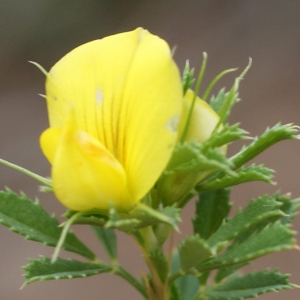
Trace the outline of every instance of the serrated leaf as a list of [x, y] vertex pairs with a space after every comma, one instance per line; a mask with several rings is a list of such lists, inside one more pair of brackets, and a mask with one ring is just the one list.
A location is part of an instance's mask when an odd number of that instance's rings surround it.
[[194, 235], [196, 236], [186, 237], [186, 239], [182, 242], [181, 242], [178, 248], [180, 259], [180, 265], [182, 270], [186, 272], [192, 268], [200, 262], [204, 260], [213, 254], [212, 250], [209, 247], [203, 239], [201, 239], [198, 235]]
[[230, 126], [226, 123], [223, 128], [219, 131], [214, 132], [210, 137], [209, 139], [202, 143], [202, 149], [217, 148], [227, 144], [236, 140], [247, 139], [246, 135], [247, 133], [246, 131], [240, 128], [239, 129], [239, 124], [235, 124]]
[[280, 203], [275, 201], [274, 197], [270, 197], [266, 195], [267, 196], [260, 197], [254, 200], [251, 200], [247, 207], [243, 210], [239, 210], [234, 217], [227, 222], [222, 224], [219, 228], [207, 241], [207, 242], [211, 247], [215, 246], [219, 243], [225, 242], [231, 240], [242, 232], [246, 230], [256, 223], [269, 218], [276, 216], [282, 216], [284, 215], [280, 208]]
[[272, 180], [273, 175], [274, 171], [271, 169], [267, 168], [262, 165], [253, 165], [246, 167], [242, 167], [236, 171], [235, 177], [230, 174], [226, 174], [222, 176], [211, 181], [206, 182], [198, 186], [197, 190], [201, 191], [218, 189], [225, 188], [244, 183], [252, 181], [262, 181], [266, 182], [270, 184], [275, 184]]
[[247, 262], [242, 262], [242, 263], [222, 268], [219, 269], [214, 279], [214, 282], [218, 283], [222, 281], [225, 278], [229, 276], [239, 269], [251, 263]]
[[280, 220], [282, 224], [287, 224], [291, 222], [294, 218], [297, 215], [300, 204], [300, 198], [295, 199], [291, 200], [289, 195], [286, 195], [282, 196], [278, 194], [275, 194], [274, 196], [277, 202], [279, 202], [283, 204], [280, 206], [280, 210], [281, 210], [286, 214]]
[[[33, 202], [27, 198], [24, 194], [18, 195], [9, 190], [5, 191], [7, 192], [0, 191], [0, 223], [8, 227], [13, 231], [23, 236], [28, 240], [31, 240], [45, 244], [45, 245], [55, 247], [60, 237], [62, 231], [57, 220], [54, 216], [50, 216], [40, 205], [37, 201]], [[95, 259], [95, 254], [84, 245], [73, 233], [69, 232], [62, 247], [62, 249], [79, 254], [91, 260]]]
[[238, 168], [271, 146], [275, 144], [280, 141], [290, 139], [297, 139], [298, 127], [291, 124], [282, 125], [279, 123], [272, 127], [267, 129], [261, 136], [255, 138], [252, 143], [248, 146], [243, 148], [242, 150], [229, 159], [234, 163], [236, 169]]
[[110, 228], [105, 228], [96, 226], [92, 226], [92, 228], [94, 232], [100, 241], [104, 249], [108, 255], [111, 259], [116, 259], [117, 257], [117, 252], [116, 235], [114, 230]]
[[169, 270], [169, 265], [167, 257], [164, 254], [161, 250], [155, 250], [151, 252], [150, 251], [149, 257], [151, 261], [154, 266], [155, 270], [157, 271], [160, 278], [161, 282], [165, 283], [168, 276]]
[[250, 236], [248, 239], [241, 243], [233, 246], [229, 248], [226, 252], [205, 262], [198, 264], [197, 269], [201, 272], [215, 269], [252, 260], [270, 253], [276, 252], [284, 250], [292, 249], [296, 242], [294, 238], [295, 232], [291, 231], [288, 226], [276, 223], [273, 225], [265, 228], [259, 232]]
[[29, 264], [23, 267], [26, 272], [24, 276], [26, 280], [24, 284], [25, 285], [38, 281], [54, 280], [67, 279], [78, 278], [82, 278], [99, 274], [104, 273], [110, 272], [114, 269], [110, 265], [102, 262], [100, 263], [87, 263], [69, 259], [70, 260], [66, 260], [58, 258], [55, 263], [52, 263], [50, 258], [42, 257], [38, 260], [31, 259]]
[[208, 289], [207, 288], [206, 296], [213, 300], [243, 300], [243, 299], [256, 297], [261, 294], [269, 292], [275, 292], [280, 290], [289, 289], [298, 287], [288, 282], [289, 275], [280, 274], [275, 270], [272, 271], [263, 271], [256, 273], [250, 273], [244, 276], [234, 276], [219, 284]]
[[218, 190], [203, 192], [199, 193], [199, 199], [196, 203], [196, 216], [193, 220], [194, 232], [200, 235], [204, 239], [208, 239], [219, 227], [222, 223], [224, 219], [228, 214], [230, 210], [231, 206], [229, 202], [230, 189], [223, 189], [222, 190]]

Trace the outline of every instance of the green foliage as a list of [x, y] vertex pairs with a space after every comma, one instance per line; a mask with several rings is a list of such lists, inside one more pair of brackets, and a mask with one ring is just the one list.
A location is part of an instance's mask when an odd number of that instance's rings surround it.
[[273, 292], [285, 289], [289, 289], [297, 287], [296, 285], [290, 284], [287, 279], [290, 276], [281, 274], [274, 270], [272, 271], [263, 271], [256, 273], [250, 273], [244, 276], [237, 275], [229, 278], [225, 281], [217, 285], [211, 287], [206, 290], [205, 295], [208, 298], [212, 300], [241, 300], [256, 297], [261, 294], [268, 292]]
[[188, 237], [182, 242], [181, 243], [178, 248], [179, 252], [180, 260], [181, 271], [182, 270], [185, 272], [189, 270], [197, 264], [209, 257], [213, 254], [212, 250], [209, 247], [203, 239], [202, 239], [197, 235], [189, 237]]
[[82, 278], [99, 274], [103, 273], [112, 272], [113, 270], [112, 266], [102, 262], [96, 263], [87, 263], [69, 259], [70, 260], [66, 260], [58, 258], [55, 263], [52, 263], [50, 258], [42, 257], [38, 260], [31, 259], [29, 264], [27, 266], [23, 267], [26, 272], [24, 276], [26, 279], [24, 285], [34, 282], [39, 281], [54, 280], [67, 279], [78, 278]]
[[248, 146], [243, 148], [242, 150], [229, 159], [234, 163], [235, 168], [238, 168], [246, 163], [271, 146], [283, 140], [293, 139], [297, 139], [298, 127], [291, 124], [281, 125], [282, 124], [277, 124], [271, 128], [269, 128], [260, 136], [255, 138], [252, 143]]
[[236, 171], [234, 175], [229, 174], [225, 174], [222, 176], [215, 179], [202, 184], [198, 186], [197, 190], [203, 191], [206, 190], [213, 190], [225, 188], [230, 187], [244, 183], [252, 181], [262, 181], [266, 182], [270, 184], [275, 184], [272, 180], [273, 175], [274, 171], [261, 165], [252, 165], [248, 167], [242, 167]]
[[187, 60], [184, 68], [182, 77], [183, 87], [183, 94], [185, 94], [187, 90], [191, 88], [195, 80], [194, 77], [194, 68], [191, 69], [189, 63], [189, 61]]
[[199, 289], [199, 284], [197, 278], [197, 277], [190, 275], [184, 275], [186, 276], [182, 276], [176, 280], [176, 285], [177, 285], [180, 297], [181, 300], [189, 300], [193, 299], [196, 295]]
[[212, 134], [208, 140], [204, 141], [201, 146], [203, 148], [201, 149], [217, 148], [222, 147], [220, 146], [226, 145], [234, 141], [248, 139], [247, 134], [247, 132], [240, 128], [239, 129], [239, 124], [230, 125], [226, 124], [225, 124], [223, 128], [218, 131], [216, 131]]
[[[133, 286], [145, 299], [160, 300], [168, 294], [170, 300], [241, 300], [259, 295], [263, 293], [297, 287], [287, 281], [288, 277], [275, 271], [263, 271], [242, 276], [237, 271], [257, 258], [278, 251], [291, 249], [296, 246], [295, 233], [289, 229], [300, 205], [300, 198], [291, 200], [289, 195], [282, 196], [277, 193], [272, 196], [265, 195], [251, 200], [248, 205], [229, 218], [230, 207], [230, 187], [252, 181], [261, 181], [272, 184], [273, 171], [263, 165], [244, 165], [276, 142], [288, 139], [300, 139], [297, 135], [298, 127], [291, 124], [284, 125], [278, 124], [266, 131], [230, 158], [225, 155], [228, 143], [249, 138], [247, 132], [239, 128], [239, 124], [229, 125], [227, 121], [233, 106], [239, 101], [239, 83], [251, 65], [251, 61], [229, 90], [221, 89], [217, 96], [210, 99], [210, 106], [221, 117], [211, 136], [201, 144], [195, 141], [184, 142], [191, 117], [194, 103], [190, 108], [184, 129], [166, 168], [149, 193], [130, 211], [120, 211], [112, 205], [108, 211], [93, 210], [86, 212], [67, 211], [64, 215], [67, 219], [63, 232], [56, 218], [47, 214], [37, 201], [32, 203], [25, 195], [19, 196], [10, 191], [0, 192], [0, 223], [29, 240], [37, 241], [49, 246], [58, 246], [53, 256], [56, 259], [59, 248], [82, 255], [96, 263], [61, 259], [51, 260], [45, 257], [35, 260], [31, 259], [28, 265], [24, 267], [26, 280], [24, 285], [38, 281], [78, 278], [104, 273], [111, 273], [120, 276]], [[118, 262], [117, 241], [115, 230], [120, 230], [134, 237], [149, 268], [149, 273], [139, 281], [122, 267]], [[96, 259], [94, 254], [68, 230], [72, 224], [89, 224], [111, 260], [111, 264], [105, 263]], [[171, 259], [171, 250], [174, 244], [172, 231], [179, 231], [180, 211], [193, 196], [197, 196], [195, 215], [193, 219], [194, 235], [186, 237], [176, 247]], [[52, 191], [51, 181], [15, 165], [0, 159], [1, 163], [18, 170], [40, 181], [46, 186], [43, 190]], [[183, 74], [183, 94], [194, 85], [194, 71], [187, 62]], [[200, 90], [208, 56], [203, 52], [203, 62], [195, 86], [194, 101]], [[208, 97], [213, 87], [220, 78], [235, 69], [230, 69], [222, 72], [209, 84], [202, 96], [205, 101]], [[170, 236], [170, 245], [169, 254], [165, 254], [165, 242]]]
[[233, 165], [229, 161], [218, 149], [212, 148], [208, 148], [204, 145], [196, 142], [189, 142], [182, 144], [178, 144], [164, 173], [159, 180], [156, 188], [165, 206], [173, 204], [175, 202], [181, 202], [185, 197], [196, 185], [207, 177], [213, 172], [220, 171], [227, 173], [234, 174], [232, 170]]
[[110, 228], [105, 228], [97, 226], [92, 226], [92, 228], [94, 232], [98, 238], [102, 245], [104, 249], [111, 259], [116, 259], [117, 257], [117, 250], [116, 235], [114, 230]]
[[194, 232], [200, 235], [203, 239], [207, 239], [219, 228], [223, 221], [227, 216], [230, 210], [231, 206], [229, 202], [229, 197], [230, 193], [229, 189], [221, 189], [217, 190], [209, 191], [199, 193], [199, 199], [196, 203], [196, 216], [193, 220]]
[[[41, 206], [38, 201], [33, 202], [27, 198], [24, 194], [18, 195], [9, 190], [5, 191], [7, 192], [0, 191], [0, 222], [1, 224], [10, 228], [10, 230], [23, 236], [28, 240], [31, 240], [45, 244], [45, 245], [55, 247], [60, 237], [62, 231], [57, 220], [54, 216], [50, 216]], [[95, 259], [94, 253], [85, 246], [73, 233], [69, 232], [62, 247], [62, 249], [79, 254], [91, 260]]]
[[162, 251], [157, 249], [157, 250], [152, 251], [149, 253], [149, 257], [157, 272], [160, 278], [160, 279], [163, 283], [166, 282], [168, 276], [169, 270], [169, 263], [167, 259], [167, 258]]
[[289, 229], [287, 225], [283, 225], [279, 223], [276, 223], [273, 225], [265, 228], [259, 232], [252, 235], [246, 240], [241, 243], [233, 245], [227, 249], [227, 251], [207, 261], [198, 264], [197, 269], [201, 272], [220, 268], [226, 266], [237, 264], [255, 259], [261, 256], [267, 255], [267, 254], [284, 250], [292, 249], [296, 242], [294, 238], [295, 233]]
[[207, 240], [208, 244], [215, 247], [218, 243], [222, 243], [231, 240], [250, 227], [255, 224], [263, 220], [271, 218], [275, 216], [283, 216], [284, 214], [280, 209], [281, 204], [272, 197], [264, 196], [251, 201], [245, 209], [239, 210], [235, 216], [227, 222], [222, 224], [216, 232]]
[[251, 263], [249, 262], [241, 262], [243, 263], [235, 264], [230, 266], [219, 268], [214, 279], [215, 284], [216, 283], [218, 283], [221, 281], [225, 278], [232, 274], [239, 269]]

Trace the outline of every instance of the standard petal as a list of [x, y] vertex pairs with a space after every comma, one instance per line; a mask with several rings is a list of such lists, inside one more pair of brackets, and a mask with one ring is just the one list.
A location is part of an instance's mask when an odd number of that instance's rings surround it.
[[[196, 141], [201, 143], [207, 140], [211, 135], [216, 126], [219, 121], [219, 117], [217, 113], [204, 101], [197, 97], [193, 110], [192, 116], [189, 125], [187, 133], [185, 137], [185, 141]], [[181, 121], [179, 126], [179, 130], [178, 137], [180, 138], [185, 126], [194, 95], [194, 91], [188, 90], [185, 95]]]
[[182, 107], [182, 88], [179, 72], [171, 56], [171, 52], [166, 42], [140, 28], [133, 31], [112, 36], [80, 46], [65, 56], [52, 68], [47, 77], [46, 90], [50, 123], [51, 127], [59, 127], [63, 124], [71, 105], [73, 107], [76, 121], [79, 129], [87, 132], [102, 143], [108, 151], [113, 154], [123, 167], [127, 175], [129, 190], [136, 202], [143, 197], [151, 188], [165, 167], [171, 155], [177, 136], [177, 126]]
[[77, 130], [73, 113], [70, 113], [63, 127], [55, 153], [53, 161], [52, 172], [53, 188], [57, 197], [64, 205], [70, 209], [78, 211], [87, 211], [93, 209], [108, 210], [111, 203], [120, 210], [127, 210], [132, 208], [134, 204], [132, 198], [128, 192], [126, 175], [123, 168], [115, 158], [107, 150], [100, 142], [85, 132]]

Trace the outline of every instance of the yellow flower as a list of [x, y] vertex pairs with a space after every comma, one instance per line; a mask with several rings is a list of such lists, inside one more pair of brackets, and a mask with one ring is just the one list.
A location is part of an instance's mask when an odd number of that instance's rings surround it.
[[68, 208], [77, 211], [86, 211], [94, 209], [107, 210], [111, 203], [120, 210], [129, 211], [142, 199], [153, 186], [168, 163], [177, 139], [177, 126], [182, 108], [182, 86], [178, 69], [172, 58], [170, 50], [165, 41], [143, 29], [139, 28], [131, 32], [122, 33], [87, 43], [73, 50], [54, 65], [47, 76], [46, 85], [46, 92], [50, 126], [41, 136], [41, 148], [52, 165], [52, 178], [54, 191], [58, 199]]

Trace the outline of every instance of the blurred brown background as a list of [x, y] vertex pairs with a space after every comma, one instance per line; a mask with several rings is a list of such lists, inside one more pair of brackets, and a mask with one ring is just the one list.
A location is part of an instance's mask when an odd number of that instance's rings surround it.
[[[166, 39], [171, 46], [178, 45], [175, 58], [181, 69], [188, 57], [192, 66], [199, 68], [204, 50], [209, 58], [205, 83], [223, 69], [235, 67], [242, 69], [247, 65], [249, 56], [253, 58], [253, 66], [241, 85], [240, 94], [243, 101], [235, 107], [231, 119], [231, 123], [238, 122], [253, 136], [262, 133], [268, 125], [273, 125], [278, 122], [300, 124], [300, 57], [300, 0], [267, 0], [263, 1], [247, 0], [242, 1], [216, 0], [163, 1], [155, 0], [71, 0], [0, 0], [0, 157], [45, 176], [49, 175], [49, 166], [40, 151], [38, 143], [39, 134], [47, 127], [47, 116], [45, 102], [37, 93], [43, 93], [44, 77], [28, 60], [36, 61], [48, 69], [69, 50], [87, 41], [141, 26]], [[81, 279], [35, 283], [19, 291], [23, 281], [21, 266], [27, 264], [27, 258], [52, 254], [53, 249], [28, 241], [0, 226], [0, 300], [19, 300], [120, 299], [125, 300], [140, 299], [139, 295], [128, 285], [120, 279], [110, 275], [102, 275]], [[266, 192], [271, 193], [279, 190], [283, 193], [292, 192], [294, 197], [300, 196], [300, 160], [299, 156], [300, 142], [287, 140], [261, 155], [254, 161], [263, 163], [277, 171], [275, 179], [278, 183], [274, 188], [265, 184], [251, 183], [233, 190], [234, 211], [252, 198]], [[48, 211], [59, 216], [64, 210], [54, 197], [38, 192], [38, 184], [25, 176], [0, 165], [0, 187], [8, 186], [16, 192], [23, 191], [32, 198], [39, 197], [42, 204]], [[279, 268], [282, 273], [292, 273], [291, 281], [300, 285], [300, 252], [290, 251], [260, 259], [248, 270], [259, 270], [264, 267]], [[130, 238], [120, 234], [119, 249], [122, 262], [136, 275], [145, 270], [140, 256]], [[87, 228], [78, 228], [74, 230], [105, 260], [105, 255]], [[258, 299], [300, 299], [299, 289], [264, 295]], [[192, 204], [185, 210], [182, 233], [192, 231], [188, 219], [194, 209]], [[229, 86], [235, 75], [229, 75], [218, 87]], [[294, 222], [294, 228], [300, 231], [300, 217]], [[232, 154], [239, 146], [233, 146], [229, 149]]]

